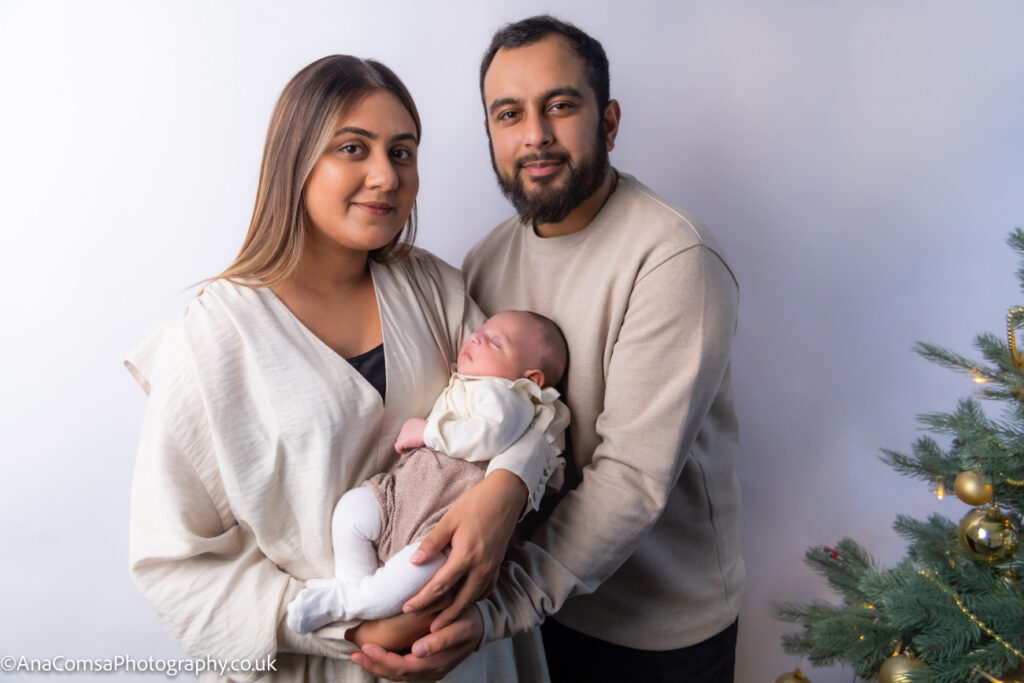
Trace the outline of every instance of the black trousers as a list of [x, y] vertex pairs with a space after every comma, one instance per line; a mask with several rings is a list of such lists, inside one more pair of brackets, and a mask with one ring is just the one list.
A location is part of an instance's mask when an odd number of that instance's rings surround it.
[[580, 681], [647, 683], [734, 683], [735, 650], [738, 627], [738, 621], [711, 638], [691, 646], [670, 651], [652, 651], [629, 648], [588, 636], [564, 626], [549, 618], [544, 623], [541, 628], [550, 676], [553, 683], [574, 683]]

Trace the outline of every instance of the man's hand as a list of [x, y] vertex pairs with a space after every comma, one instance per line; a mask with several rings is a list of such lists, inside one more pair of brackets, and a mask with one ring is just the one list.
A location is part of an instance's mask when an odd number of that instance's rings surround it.
[[396, 451], [403, 454], [408, 451], [425, 446], [423, 436], [427, 422], [423, 419], [412, 418], [407, 420], [403, 425], [394, 447]]
[[444, 610], [430, 625], [431, 631], [438, 632], [457, 618], [471, 604], [487, 595], [493, 588], [518, 516], [527, 500], [526, 487], [517, 476], [505, 470], [494, 471], [459, 497], [430, 534], [423, 540], [411, 559], [414, 564], [421, 564], [438, 554], [450, 543], [452, 550], [447, 560], [422, 589], [405, 603], [403, 610], [407, 612], [418, 610], [436, 601], [439, 596], [461, 584], [451, 606]]
[[412, 654], [403, 656], [374, 644], [366, 644], [360, 651], [350, 655], [350, 659], [375, 676], [392, 680], [436, 680], [445, 676], [478, 647], [483, 635], [483, 623], [479, 610], [473, 606], [452, 624], [420, 639], [412, 646]]

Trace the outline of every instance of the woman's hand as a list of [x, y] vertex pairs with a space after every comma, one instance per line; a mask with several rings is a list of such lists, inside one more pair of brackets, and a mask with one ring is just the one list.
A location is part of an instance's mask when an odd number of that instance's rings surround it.
[[460, 496], [434, 529], [422, 542], [410, 560], [415, 564], [420, 564], [434, 557], [450, 544], [452, 549], [447, 560], [424, 587], [404, 604], [403, 610], [407, 612], [418, 610], [436, 601], [439, 596], [459, 586], [453, 603], [436, 617], [430, 625], [430, 630], [436, 633], [454, 621], [469, 605], [487, 595], [493, 588], [517, 519], [527, 500], [526, 486], [517, 476], [499, 468]]
[[478, 647], [483, 635], [483, 623], [479, 610], [473, 606], [452, 624], [417, 641], [412, 648], [412, 654], [402, 655], [387, 650], [377, 644], [366, 644], [360, 651], [349, 656], [351, 660], [375, 676], [392, 680], [436, 680], [445, 676]]

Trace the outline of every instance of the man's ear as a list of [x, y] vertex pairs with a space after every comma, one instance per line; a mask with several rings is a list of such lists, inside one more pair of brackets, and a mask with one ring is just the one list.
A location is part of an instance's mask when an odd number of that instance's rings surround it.
[[605, 109], [602, 124], [604, 128], [608, 151], [613, 150], [618, 129], [621, 118], [621, 109], [617, 100], [611, 99]]
[[523, 377], [535, 383], [540, 387], [544, 388], [545, 377], [543, 371], [536, 369], [531, 369], [523, 372]]

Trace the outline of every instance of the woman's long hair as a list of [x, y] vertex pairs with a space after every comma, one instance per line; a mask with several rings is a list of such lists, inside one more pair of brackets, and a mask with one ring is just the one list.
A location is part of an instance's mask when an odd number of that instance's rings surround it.
[[[305, 187], [312, 170], [331, 138], [338, 119], [346, 115], [359, 101], [372, 92], [386, 90], [398, 98], [413, 118], [418, 143], [421, 133], [420, 119], [411, 95], [396, 74], [379, 62], [343, 55], [334, 55], [315, 61], [296, 74], [284, 89], [277, 103], [267, 133], [254, 208], [249, 229], [239, 253], [232, 264], [211, 280], [228, 279], [242, 285], [269, 286], [288, 278], [296, 268], [303, 252], [306, 222]], [[416, 229], [416, 203], [402, 231], [389, 244], [370, 252], [370, 258], [385, 263], [401, 260], [411, 249]]]

